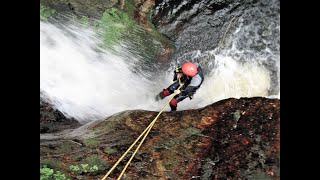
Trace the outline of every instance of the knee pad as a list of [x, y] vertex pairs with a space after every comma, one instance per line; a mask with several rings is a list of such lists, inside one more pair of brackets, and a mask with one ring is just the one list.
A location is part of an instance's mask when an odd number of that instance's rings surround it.
[[177, 107], [177, 101], [174, 97], [170, 102], [169, 105], [170, 103], [170, 107]]

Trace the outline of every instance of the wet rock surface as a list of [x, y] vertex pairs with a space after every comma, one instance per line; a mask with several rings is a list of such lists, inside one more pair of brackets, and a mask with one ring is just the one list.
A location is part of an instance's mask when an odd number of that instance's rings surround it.
[[105, 10], [106, 8], [110, 8], [114, 6], [119, 5], [121, 4], [121, 0], [92, 0], [88, 1], [76, 0], [53, 0], [55, 1], [49, 0], [41, 0], [40, 3], [46, 6], [56, 10], [60, 13], [74, 14], [75, 15], [82, 16], [86, 16], [90, 18], [100, 18]]
[[[276, 42], [279, 38], [274, 38], [280, 36], [280, 30], [275, 26], [280, 24], [280, 1], [276, 0], [259, 1], [255, 0], [242, 1], [240, 0], [181, 0], [160, 0], [155, 2], [155, 7], [151, 17], [153, 22], [159, 31], [167, 36], [174, 41], [177, 51], [175, 58], [192, 53], [192, 51], [205, 51], [212, 50], [221, 45], [225, 45], [225, 41], [237, 28], [251, 24], [250, 31], [250, 35], [242, 35], [243, 40], [239, 40], [241, 50], [250, 49], [259, 52], [267, 47], [274, 51], [278, 51], [278, 46], [279, 42]], [[265, 43], [265, 39], [268, 41], [276, 41], [273, 43]], [[258, 35], [260, 38], [253, 38]]]
[[43, 133], [52, 133], [61, 131], [67, 129], [73, 129], [79, 127], [81, 124], [79, 122], [72, 118], [67, 118], [58, 110], [53, 108], [50, 104], [40, 100], [40, 134]]
[[[163, 112], [159, 118], [123, 176], [123, 179], [252, 179], [280, 179], [280, 100], [257, 97], [253, 98], [225, 99], [200, 109], [171, 112]], [[55, 169], [60, 170], [73, 178], [80, 179], [101, 179], [147, 126], [157, 116], [158, 112], [146, 111], [125, 111], [109, 117], [104, 120], [92, 122], [60, 136], [54, 140], [41, 137], [40, 152], [40, 164], [46, 164]], [[85, 164], [98, 165], [99, 170], [91, 173], [71, 174], [70, 165]], [[116, 179], [130, 156], [128, 155], [109, 176]]]

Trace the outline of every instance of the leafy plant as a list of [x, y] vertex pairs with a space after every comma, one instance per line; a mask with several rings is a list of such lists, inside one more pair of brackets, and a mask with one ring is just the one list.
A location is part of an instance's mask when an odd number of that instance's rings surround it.
[[44, 166], [40, 168], [40, 180], [67, 180], [67, 177], [59, 171], [56, 171], [56, 173], [53, 169], [49, 168], [45, 165]]
[[94, 172], [98, 171], [98, 169], [99, 169], [97, 165], [89, 166], [89, 164], [81, 164], [79, 165], [73, 165], [69, 166], [70, 169], [72, 174], [80, 174]]
[[40, 161], [40, 166], [43, 167], [49, 167], [53, 169], [58, 169], [59, 167], [58, 163], [56, 161], [49, 159], [44, 159]]

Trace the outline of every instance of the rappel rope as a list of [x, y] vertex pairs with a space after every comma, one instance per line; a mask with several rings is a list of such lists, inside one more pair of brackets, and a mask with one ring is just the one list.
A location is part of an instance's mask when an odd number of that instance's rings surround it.
[[[127, 150], [119, 159], [107, 173], [102, 179], [103, 180], [105, 180], [117, 166], [123, 159], [134, 146], [141, 138], [144, 134], [144, 136], [136, 149], [125, 166], [121, 173], [117, 179], [118, 180], [122, 177], [125, 171], [134, 157], [137, 152], [146, 138], [156, 121], [160, 115], [164, 110], [166, 107], [174, 97], [176, 94], [177, 93], [173, 93], [173, 94], [162, 109], [155, 118], [149, 125], [139, 136], [131, 145]], [[218, 47], [222, 47], [220, 46], [223, 45], [227, 33], [232, 23], [235, 18], [235, 16], [233, 16], [229, 23], [221, 41], [219, 42]], [[180, 85], [177, 90], [181, 90], [180, 89], [183, 85], [184, 84], [180, 82], [180, 78], [179, 80], [179, 83]]]
[[[121, 180], [120, 179], [124, 173], [126, 169], [129, 165], [131, 161], [142, 144], [146, 138], [151, 129], [160, 115], [164, 110], [166, 107], [174, 97], [176, 94], [177, 93], [173, 93], [173, 94], [162, 109], [155, 118], [149, 125], [140, 135], [134, 142], [127, 150], [119, 159], [107, 173], [102, 179], [103, 180], [105, 180], [110, 174], [117, 166], [123, 159], [127, 154], [140, 139], [144, 134], [144, 136], [143, 138], [129, 160], [125, 166], [121, 173], [117, 179], [117, 180]], [[180, 85], [177, 90], [181, 90], [179, 89], [185, 84], [181, 83], [180, 79], [179, 78], [179, 83]]]

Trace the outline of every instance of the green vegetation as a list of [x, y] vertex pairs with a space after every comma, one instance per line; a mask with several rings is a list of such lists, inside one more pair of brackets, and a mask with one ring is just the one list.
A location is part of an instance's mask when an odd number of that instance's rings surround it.
[[109, 154], [113, 154], [117, 152], [117, 150], [115, 149], [110, 148], [106, 148], [105, 150], [104, 148], [104, 152]]
[[96, 147], [99, 143], [100, 142], [93, 138], [89, 138], [87, 139], [86, 139], [82, 142], [87, 146], [92, 147]]
[[126, 3], [123, 10], [114, 7], [106, 10], [103, 15], [101, 19], [95, 23], [98, 31], [101, 37], [103, 44], [103, 48], [112, 49], [116, 45], [123, 40], [130, 43], [130, 47], [127, 47], [129, 51], [131, 50], [133, 51], [143, 58], [145, 62], [153, 62], [156, 54], [159, 54], [161, 47], [160, 41], [164, 42], [168, 45], [169, 43], [165, 42], [165, 38], [162, 37], [159, 32], [153, 31], [149, 32], [142, 28], [136, 25], [138, 23], [133, 19], [134, 15], [134, 5], [130, 3]]
[[125, 12], [117, 8], [112, 7], [114, 8], [107, 9], [103, 14], [102, 18], [97, 23], [98, 28], [101, 32], [104, 44], [106, 47], [110, 47], [118, 42], [121, 38], [124, 33], [129, 29], [133, 28], [133, 27], [135, 23], [133, 19], [128, 16]]
[[126, 0], [123, 8], [123, 11], [127, 13], [130, 17], [134, 17], [135, 10], [135, 6], [134, 3], [135, 5], [135, 0]]
[[98, 171], [98, 169], [99, 169], [97, 165], [90, 166], [89, 164], [81, 164], [79, 165], [73, 165], [69, 166], [70, 169], [72, 174], [80, 174], [94, 172]]
[[81, 25], [85, 27], [89, 27], [90, 25], [89, 18], [85, 16], [81, 16], [79, 20]]
[[44, 20], [48, 20], [48, 18], [52, 16], [54, 14], [55, 14], [56, 11], [50, 8], [44, 6], [40, 4], [40, 19]]
[[201, 130], [197, 128], [193, 127], [190, 127], [186, 129], [185, 132], [187, 134], [187, 138], [189, 136], [195, 135], [197, 135], [201, 134]]
[[91, 155], [85, 158], [82, 162], [82, 163], [86, 164], [84, 163], [88, 164], [92, 164], [96, 165], [100, 170], [100, 168], [104, 168], [105, 166], [109, 166], [109, 164], [107, 164], [102, 160], [101, 159], [99, 155], [95, 154], [94, 154], [92, 155]]
[[61, 171], [54, 171], [53, 169], [49, 168], [45, 165], [40, 168], [40, 180], [67, 180], [67, 177], [63, 174], [59, 172]]
[[[150, 32], [141, 27], [136, 24], [138, 23], [134, 20], [135, 12], [135, 4], [134, 0], [129, 0], [124, 3], [123, 9], [116, 7], [106, 9], [99, 20], [95, 20], [83, 15], [76, 16], [70, 13], [70, 19], [76, 21], [82, 26], [86, 28], [93, 28], [99, 35], [102, 42], [101, 45], [102, 49], [114, 50], [116, 54], [115, 46], [123, 42], [131, 44], [127, 48], [128, 51], [136, 53], [138, 57], [142, 57], [145, 63], [153, 63], [157, 54], [159, 54], [162, 49], [162, 45], [173, 48], [170, 41], [159, 33], [151, 22], [150, 15], [151, 11], [149, 12], [148, 19], [148, 24], [152, 29]], [[40, 19], [47, 20], [56, 13], [56, 11], [41, 4], [40, 5]], [[130, 54], [127, 58], [131, 58]]]
[[58, 163], [57, 162], [50, 159], [45, 159], [40, 161], [40, 165], [43, 166], [49, 167], [53, 169], [58, 169], [59, 167]]

